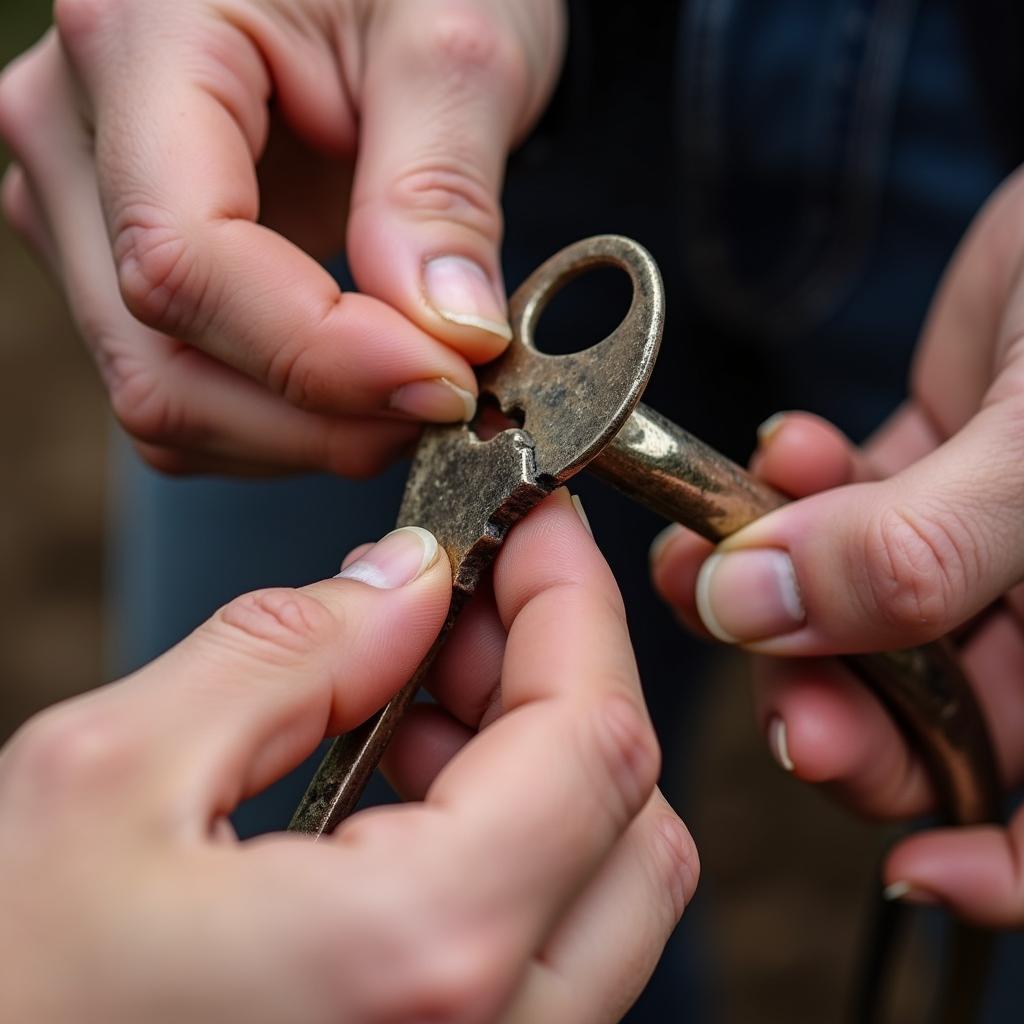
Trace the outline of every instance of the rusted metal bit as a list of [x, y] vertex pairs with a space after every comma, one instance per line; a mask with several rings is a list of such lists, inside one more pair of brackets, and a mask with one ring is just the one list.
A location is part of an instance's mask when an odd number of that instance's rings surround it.
[[[987, 727], [971, 688], [946, 640], [916, 647], [888, 652], [842, 656], [841, 660], [878, 696], [906, 733], [926, 764], [943, 806], [953, 823], [967, 825], [998, 821], [1001, 815], [1001, 796], [997, 770]], [[588, 466], [591, 471], [632, 498], [716, 543], [786, 502], [786, 498], [672, 422], [640, 403], [618, 434]]]

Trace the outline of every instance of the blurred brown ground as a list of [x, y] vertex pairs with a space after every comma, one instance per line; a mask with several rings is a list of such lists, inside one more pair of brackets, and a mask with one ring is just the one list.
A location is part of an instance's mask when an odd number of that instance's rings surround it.
[[[0, 507], [0, 568], [5, 585], [0, 590], [0, 736], [6, 736], [35, 709], [95, 685], [100, 679], [101, 538], [105, 476], [105, 404], [92, 364], [74, 333], [58, 291], [5, 224], [0, 221], [0, 464], [4, 501]], [[0, 6], [0, 66], [39, 37], [49, 18], [49, 4], [38, 0], [5, 0]], [[8, 154], [0, 148], [0, 169], [7, 166]]]
[[[714, 1020], [732, 1024], [828, 1024], [847, 1020], [853, 966], [875, 884], [872, 877], [884, 837], [878, 830], [857, 823], [818, 794], [792, 782], [771, 761], [754, 725], [743, 661], [724, 656], [707, 710], [697, 757], [698, 801], [691, 825], [703, 857], [702, 890], [713, 894], [717, 912], [709, 933], [716, 994]], [[89, 359], [73, 331], [58, 292], [7, 228], [0, 224], [0, 456], [6, 501], [0, 508], [0, 565], [5, 585], [0, 590], [0, 736], [6, 736], [34, 710], [101, 681], [102, 547], [108, 422], [104, 397]], [[49, 4], [41, 0], [5, 0], [0, 7], [0, 66], [39, 36], [49, 19]], [[913, 1021], [913, 983], [893, 1021]]]

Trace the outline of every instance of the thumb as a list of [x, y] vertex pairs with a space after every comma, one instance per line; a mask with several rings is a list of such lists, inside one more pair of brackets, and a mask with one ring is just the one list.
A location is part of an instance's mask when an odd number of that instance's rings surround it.
[[925, 457], [884, 482], [858, 484], [815, 495], [778, 510], [733, 535], [703, 564], [696, 584], [696, 604], [704, 625], [719, 638], [774, 655], [813, 655], [897, 648], [931, 641], [958, 626], [1020, 581], [1024, 567], [1024, 521], [1020, 514], [1024, 485], [1024, 445], [1019, 432], [1024, 396], [986, 405], [959, 433]]
[[[502, 224], [500, 194], [509, 147], [539, 113], [556, 71], [562, 26], [551, 11], [547, 17], [512, 18], [512, 14], [462, 0], [424, 0], [415, 4], [381, 4], [368, 28], [362, 89], [359, 150], [349, 219], [348, 254], [353, 274], [362, 290], [394, 306], [414, 322], [476, 363], [498, 355], [511, 337], [499, 259]], [[557, 5], [530, 3], [543, 11]]]
[[127, 686], [111, 688], [111, 699], [143, 702], [138, 719], [146, 736], [147, 763], [137, 773], [144, 781], [148, 771], [177, 780], [176, 788], [188, 796], [191, 812], [213, 817], [231, 812], [239, 800], [266, 787], [309, 755], [324, 736], [349, 730], [385, 703], [411, 676], [440, 631], [450, 601], [450, 572], [445, 554], [431, 534], [415, 527], [395, 530], [347, 565], [339, 577], [295, 590], [281, 588], [244, 595], [228, 604], [183, 642], [129, 680]]
[[1024, 812], [1018, 812], [1007, 829], [994, 826], [931, 830], [903, 841], [890, 854], [885, 867], [886, 897], [913, 903], [943, 903], [960, 917], [989, 928], [1019, 928], [1024, 926]]

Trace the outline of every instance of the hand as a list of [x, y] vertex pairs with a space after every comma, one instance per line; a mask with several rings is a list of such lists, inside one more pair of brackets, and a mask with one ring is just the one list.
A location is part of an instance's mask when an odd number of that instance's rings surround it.
[[[469, 364], [494, 358], [510, 338], [498, 253], [501, 230], [499, 196], [506, 154], [541, 112], [559, 69], [564, 27], [560, 0], [211, 0], [56, 0], [56, 28], [6, 71], [0, 84], [0, 133], [16, 158], [3, 183], [3, 211], [56, 275], [108, 388], [115, 413], [150, 463], [168, 472], [260, 472], [317, 468], [359, 477], [380, 469], [415, 437], [414, 420], [449, 422], [472, 418], [477, 383]], [[315, 260], [339, 252], [347, 235], [349, 262], [362, 293], [344, 294]]]
[[425, 531], [399, 531], [346, 566], [343, 577], [303, 588], [250, 594], [229, 604], [183, 643], [131, 678], [46, 712], [22, 729], [0, 755], [0, 948], [6, 979], [0, 998], [4, 1019], [47, 1022], [210, 1021], [607, 1021], [618, 1020], [645, 982], [695, 885], [698, 864], [688, 832], [654, 788], [659, 754], [643, 705], [620, 599], [609, 570], [563, 491], [515, 529], [496, 567], [493, 592], [475, 603], [433, 675], [440, 704], [418, 706], [393, 741], [388, 764], [395, 784], [415, 803], [360, 812], [323, 840], [283, 833], [238, 844], [225, 818], [240, 800], [266, 786], [309, 755], [321, 738], [361, 722], [411, 675], [445, 617], [450, 591], [448, 560]]
[[[1024, 175], [1017, 173], [984, 208], [952, 262], [932, 308], [916, 358], [911, 398], [861, 454], [823, 421], [798, 413], [769, 421], [753, 466], [764, 479], [800, 499], [728, 538], [710, 559], [711, 546], [677, 529], [655, 548], [655, 584], [691, 627], [758, 652], [806, 659], [765, 663], [757, 689], [758, 714], [778, 760], [804, 780], [825, 782], [864, 812], [885, 817], [918, 816], [934, 800], [923, 771], [877, 702], [833, 664], [811, 659], [821, 655], [916, 645], [955, 630], [985, 611], [961, 651], [989, 723], [1006, 786], [1024, 782], [1024, 558]], [[1024, 812], [1007, 828], [940, 829], [901, 842], [889, 856], [884, 871], [891, 895], [921, 902], [942, 901], [964, 917], [989, 926], [1024, 925]]]

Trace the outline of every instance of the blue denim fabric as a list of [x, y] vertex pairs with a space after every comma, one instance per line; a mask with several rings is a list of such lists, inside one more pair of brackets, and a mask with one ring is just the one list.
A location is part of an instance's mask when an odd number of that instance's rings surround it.
[[[693, 0], [675, 23], [671, 5], [578, 2], [566, 82], [544, 125], [512, 161], [506, 193], [505, 267], [510, 287], [559, 246], [591, 233], [620, 231], [644, 241], [663, 267], [669, 298], [666, 339], [648, 396], [650, 403], [738, 459], [749, 453], [757, 423], [779, 408], [808, 408], [832, 419], [860, 439], [899, 403], [917, 331], [942, 268], [975, 211], [1006, 172], [985, 128], [949, 0]], [[331, 573], [346, 549], [389, 529], [400, 492], [402, 469], [368, 485], [322, 479], [276, 482], [162, 480], [126, 455], [119, 459], [111, 577], [114, 667], [121, 672], [158, 654], [230, 596], [258, 585], [298, 583]], [[686, 734], [699, 720], [701, 651], [685, 639], [649, 590], [646, 548], [659, 524], [652, 515], [584, 479], [578, 488], [624, 593], [643, 678], [666, 753], [668, 783], [685, 775]], [[701, 914], [708, 912], [706, 895], [688, 913], [645, 997], [627, 1019], [635, 1022], [713, 1019], [702, 999]], [[613, 291], [571, 290], [551, 312], [552, 334], [596, 339], [615, 312]], [[303, 783], [299, 777], [243, 811], [242, 831], [282, 826]], [[686, 786], [671, 794], [686, 816]], [[1018, 1019], [997, 1007], [991, 1020]]]

